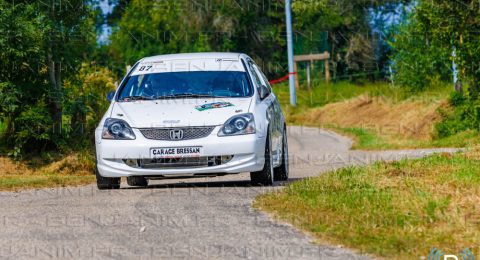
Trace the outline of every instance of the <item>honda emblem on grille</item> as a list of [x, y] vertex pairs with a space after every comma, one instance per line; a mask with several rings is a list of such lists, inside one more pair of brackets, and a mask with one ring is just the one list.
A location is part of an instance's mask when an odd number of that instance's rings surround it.
[[170, 139], [173, 140], [179, 140], [183, 139], [184, 135], [184, 134], [183, 130], [179, 129], [181, 130], [170, 130], [169, 135]]

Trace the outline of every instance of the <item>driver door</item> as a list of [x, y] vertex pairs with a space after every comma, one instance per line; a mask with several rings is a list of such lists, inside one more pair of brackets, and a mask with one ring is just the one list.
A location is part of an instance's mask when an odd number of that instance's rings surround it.
[[282, 129], [278, 126], [282, 123], [279, 120], [277, 108], [275, 104], [276, 99], [273, 93], [270, 85], [263, 74], [260, 69], [253, 61], [249, 61], [248, 63], [250, 71], [253, 76], [253, 80], [256, 84], [257, 89], [262, 85], [266, 87], [269, 91], [269, 95], [264, 99], [260, 101], [260, 105], [265, 107], [265, 111], [267, 111], [267, 116], [269, 123], [272, 145], [272, 153], [274, 165], [278, 165], [281, 154]]

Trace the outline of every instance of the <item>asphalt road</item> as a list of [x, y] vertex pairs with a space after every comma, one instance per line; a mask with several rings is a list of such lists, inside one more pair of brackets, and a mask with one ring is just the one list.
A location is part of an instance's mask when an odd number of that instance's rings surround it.
[[[111, 191], [98, 191], [94, 185], [70, 188], [32, 190], [15, 193], [5, 192], [0, 193], [0, 259], [109, 259], [267, 259], [347, 259], [368, 258], [335, 245], [317, 245], [312, 243], [312, 238], [285, 224], [272, 221], [267, 215], [251, 208], [251, 203], [258, 194], [275, 189], [281, 189], [284, 183], [277, 183], [275, 187], [250, 187], [248, 173], [232, 176], [184, 180], [153, 181], [148, 189], [133, 189], [122, 183], [122, 189]], [[290, 127], [289, 140], [292, 181], [320, 174], [328, 170], [352, 164], [367, 164], [379, 159], [396, 160], [405, 157], [420, 157], [439, 150], [394, 151], [374, 152], [350, 151], [350, 140], [330, 132], [312, 128]]]

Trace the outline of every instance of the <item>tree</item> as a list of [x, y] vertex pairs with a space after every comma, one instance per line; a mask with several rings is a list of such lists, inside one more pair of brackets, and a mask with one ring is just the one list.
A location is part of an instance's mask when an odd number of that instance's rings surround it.
[[468, 0], [449, 1], [439, 0], [420, 0], [415, 7], [412, 15], [408, 20], [407, 24], [402, 27], [395, 39], [393, 61], [397, 68], [397, 77], [402, 85], [410, 85], [416, 88], [423, 88], [430, 87], [431, 83], [430, 78], [436, 76], [443, 80], [452, 81], [452, 72], [451, 67], [453, 62], [457, 65], [458, 79], [468, 87], [466, 93], [457, 88], [458, 93], [454, 93], [450, 99], [451, 105], [455, 108], [453, 113], [445, 116], [445, 120], [437, 126], [437, 131], [440, 136], [448, 136], [467, 129], [480, 130], [480, 105], [479, 92], [480, 70], [480, 38], [478, 34], [480, 30], [480, 10], [478, 6], [478, 1]]
[[[111, 37], [111, 54], [122, 66], [116, 71], [124, 71], [125, 65], [131, 65], [139, 59], [146, 56], [182, 52], [215, 51], [233, 51], [249, 53], [260, 63], [269, 62], [273, 64], [280, 63], [284, 64], [285, 48], [283, 3], [275, 1], [265, 1], [261, 0], [249, 1], [219, 0], [199, 2], [195, 2], [184, 0], [175, 1], [169, 0], [158, 2], [149, 2], [137, 0], [132, 0], [128, 4]], [[267, 69], [270, 75], [275, 73], [275, 69]], [[283, 70], [278, 74], [284, 74]]]
[[[458, 66], [459, 76], [460, 80], [464, 81], [473, 89], [478, 89], [478, 82], [480, 79], [480, 58], [477, 54], [480, 49], [480, 37], [478, 37], [478, 32], [480, 28], [480, 10], [478, 7], [478, 1], [468, 0], [451, 1], [437, 0], [423, 0], [418, 2], [409, 21], [409, 25], [403, 32], [402, 30], [397, 38], [401, 41], [397, 45], [402, 52], [402, 46], [408, 46], [408, 43], [404, 43], [404, 37], [408, 37], [418, 42], [417, 49], [419, 53], [426, 50], [431, 50], [428, 54], [432, 54], [439, 53], [431, 58], [431, 63], [439, 63], [450, 67], [452, 60]], [[423, 53], [424, 58], [428, 57], [427, 53]], [[473, 91], [472, 94], [476, 95], [477, 91]], [[445, 61], [448, 56], [449, 62]]]
[[66, 96], [66, 111], [70, 118], [70, 127], [72, 136], [78, 136], [92, 133], [95, 128], [110, 104], [106, 99], [107, 93], [115, 89], [115, 78], [113, 73], [106, 68], [98, 66], [93, 62], [82, 64], [80, 69], [74, 77], [65, 82]]
[[7, 144], [15, 150], [17, 155], [23, 145], [31, 141], [45, 143], [44, 123], [48, 125], [49, 114], [41, 115], [42, 106], [38, 106], [37, 110], [28, 112], [33, 105], [38, 103], [43, 104], [46, 93], [46, 72], [40, 64], [43, 56], [41, 49], [42, 33], [39, 29], [40, 23], [35, 17], [35, 9], [31, 4], [21, 3], [13, 4], [0, 0], [0, 40], [0, 89], [0, 118], [6, 126], [6, 132]]
[[86, 59], [88, 51], [95, 43], [95, 29], [91, 17], [91, 10], [87, 1], [76, 0], [47, 2], [41, 1], [21, 1], [9, 2], [0, 0], [0, 47], [2, 51], [0, 55], [0, 120], [7, 125], [5, 138], [9, 147], [17, 154], [25, 150], [33, 151], [56, 147], [63, 142], [61, 128], [63, 118], [63, 107], [66, 102], [64, 98], [64, 80], [74, 76], [81, 60]]
[[[249, 53], [271, 77], [283, 75], [286, 71], [286, 54], [284, 1], [277, 0], [273, 1], [256, 0], [252, 1], [219, 0], [205, 1], [170, 0], [149, 2], [137, 0], [115, 0], [118, 4], [109, 18], [114, 29], [111, 39], [111, 54], [121, 65], [116, 72], [124, 72], [126, 65], [130, 65], [144, 56], [180, 52], [215, 51], [232, 51]], [[352, 0], [295, 0], [293, 4], [295, 37], [297, 50], [302, 49], [306, 52], [318, 49], [327, 50], [327, 44], [323, 44], [324, 35], [328, 37], [328, 44], [333, 57], [334, 67], [343, 73], [368, 72], [378, 69], [379, 57], [382, 67], [386, 55], [377, 55], [378, 44], [372, 34], [369, 18], [371, 11], [387, 12], [400, 3], [410, 2], [406, 0], [389, 1], [385, 0], [368, 1]], [[357, 62], [366, 57], [370, 57], [367, 61]], [[320, 49], [317, 45], [323, 45]]]
[[43, 35], [42, 49], [44, 53], [51, 88], [49, 94], [50, 107], [52, 112], [54, 125], [57, 127], [62, 127], [63, 97], [63, 82], [65, 78], [73, 74], [88, 50], [93, 46], [96, 38], [94, 33], [92, 20], [93, 12], [87, 0], [68, 0], [66, 1], [53, 1], [49, 2], [35, 1], [35, 5], [42, 29]]
[[106, 22], [109, 26], [114, 27], [118, 25], [118, 23], [123, 15], [128, 5], [131, 0], [112, 0], [108, 2], [113, 8], [111, 13], [107, 14], [106, 18]]
[[381, 71], [386, 64], [386, 52], [388, 51], [381, 42], [386, 40], [381, 37], [375, 37], [375, 33], [372, 29], [372, 14], [376, 15], [376, 19], [391, 20], [391, 14], [396, 15], [399, 6], [409, 3], [409, 0], [375, 0], [371, 1], [355, 0], [297, 0], [293, 2], [293, 9], [296, 22], [295, 27], [298, 32], [310, 32], [317, 34], [323, 31], [328, 31], [328, 40], [329, 50], [331, 54], [334, 71], [334, 77], [343, 75], [347, 76], [352, 74], [369, 75]]
[[394, 40], [390, 42], [392, 49], [392, 65], [394, 72], [394, 83], [407, 88], [414, 92], [423, 90], [440, 81], [450, 81], [452, 76], [450, 56], [452, 50], [450, 46], [442, 44], [431, 32], [432, 26], [424, 26], [419, 19], [418, 15], [414, 12], [407, 20], [396, 29]]

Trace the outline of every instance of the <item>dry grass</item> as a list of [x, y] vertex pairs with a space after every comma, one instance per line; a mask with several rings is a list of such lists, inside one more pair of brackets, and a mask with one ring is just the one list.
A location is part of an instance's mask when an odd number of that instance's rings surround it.
[[0, 190], [13, 191], [24, 189], [33, 188], [68, 186], [73, 186], [91, 183], [95, 180], [95, 176], [92, 174], [94, 165], [91, 155], [77, 153], [69, 155], [60, 160], [40, 166], [30, 166], [23, 162], [18, 162], [4, 157], [0, 157]]
[[432, 247], [436, 247], [446, 252], [455, 254], [468, 247], [478, 253], [480, 242], [480, 166], [480, 149], [476, 149], [455, 155], [441, 154], [417, 160], [385, 163], [381, 162], [367, 167], [353, 167], [336, 171], [322, 176], [293, 183], [282, 191], [265, 195], [258, 198], [255, 206], [272, 213], [279, 218], [292, 223], [302, 229], [313, 234], [320, 240], [335, 244], [340, 244], [382, 257], [402, 259], [412, 259], [427, 256]]
[[435, 132], [435, 126], [442, 118], [438, 110], [448, 111], [450, 107], [445, 99], [435, 99], [431, 100], [423, 99], [414, 99], [396, 100], [383, 97], [372, 97], [368, 95], [362, 95], [351, 99], [328, 104], [322, 107], [309, 109], [294, 113], [287, 113], [287, 118], [289, 122], [296, 124], [326, 128], [339, 132], [350, 137], [355, 141], [353, 148], [368, 150], [391, 149], [423, 148], [432, 147], [472, 147], [479, 143], [478, 133], [468, 130], [446, 138], [437, 138]]
[[383, 136], [388, 136], [407, 139], [411, 138], [419, 140], [427, 140], [431, 139], [434, 124], [441, 119], [436, 110], [441, 106], [446, 106], [446, 102], [438, 102], [426, 103], [422, 101], [409, 101], [407, 100], [397, 103], [390, 102], [381, 97], [371, 97], [367, 95], [363, 95], [352, 99], [340, 102], [328, 104], [320, 108], [310, 110], [306, 113], [302, 114], [296, 116], [295, 121], [318, 125], [331, 125], [337, 127], [357, 127], [367, 129], [371, 129]]

